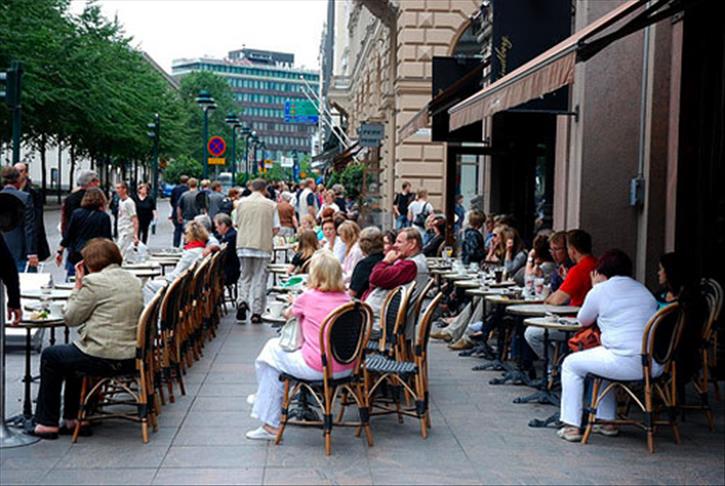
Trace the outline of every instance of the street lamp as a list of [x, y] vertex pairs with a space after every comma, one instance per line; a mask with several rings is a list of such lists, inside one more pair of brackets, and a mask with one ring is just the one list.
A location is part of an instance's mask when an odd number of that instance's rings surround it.
[[148, 131], [147, 134], [153, 142], [152, 163], [152, 171], [153, 177], [152, 194], [155, 199], [158, 197], [158, 181], [159, 159], [160, 131], [160, 116], [157, 112], [154, 116], [154, 122], [147, 124]]
[[208, 178], [208, 153], [207, 149], [208, 137], [208, 118], [209, 112], [214, 110], [216, 108], [216, 104], [213, 98], [207, 90], [201, 90], [195, 100], [203, 112], [203, 142], [202, 146], [203, 168], [203, 177], [204, 179]]
[[255, 164], [256, 162], [256, 148], [259, 141], [255, 130], [250, 133], [250, 144], [251, 150], [249, 154], [251, 157], [251, 162], [249, 162], [249, 167], [248, 171], [249, 177], [256, 174]]
[[232, 156], [231, 160], [232, 184], [236, 186], [236, 129], [242, 126], [239, 118], [237, 114], [231, 113], [226, 116], [225, 121], [231, 128], [231, 134], [232, 132], [231, 140], [232, 148], [231, 146]]

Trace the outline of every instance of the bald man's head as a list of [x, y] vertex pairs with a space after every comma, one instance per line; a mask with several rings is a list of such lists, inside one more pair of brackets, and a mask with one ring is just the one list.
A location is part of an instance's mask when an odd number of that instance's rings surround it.
[[15, 169], [18, 171], [19, 175], [18, 182], [22, 188], [25, 184], [28, 178], [28, 169], [27, 164], [23, 163], [18, 163], [14, 165]]

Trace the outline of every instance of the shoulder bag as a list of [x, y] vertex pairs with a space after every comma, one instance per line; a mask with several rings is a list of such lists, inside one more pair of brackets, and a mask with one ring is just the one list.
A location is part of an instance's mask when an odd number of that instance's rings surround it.
[[298, 319], [295, 317], [291, 317], [280, 330], [279, 345], [286, 352], [293, 352], [299, 350], [302, 345], [302, 335]]

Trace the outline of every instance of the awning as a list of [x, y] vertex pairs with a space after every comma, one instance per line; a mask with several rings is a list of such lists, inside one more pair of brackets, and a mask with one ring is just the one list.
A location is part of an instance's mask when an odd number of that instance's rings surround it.
[[315, 156], [310, 159], [312, 169], [313, 168], [317, 168], [325, 165], [331, 161], [336, 155], [340, 153], [340, 147], [334, 147]]
[[398, 132], [398, 138], [401, 142], [414, 134], [421, 128], [425, 128], [430, 126], [429, 103], [428, 103], [407, 122]]
[[489, 63], [480, 62], [481, 64], [475, 67], [464, 76], [447, 88], [437, 94], [398, 131], [398, 140], [403, 141], [418, 131], [419, 129], [431, 127], [431, 116], [451, 106], [471, 92], [464, 89], [473, 81], [482, 79], [483, 70]]
[[356, 142], [347, 149], [337, 155], [333, 158], [332, 165], [334, 169], [338, 171], [344, 169], [350, 161], [352, 161], [357, 153], [361, 151], [363, 147], [362, 147]]
[[504, 111], [545, 95], [573, 82], [576, 62], [585, 61], [612, 42], [648, 25], [682, 10], [685, 3], [690, 3], [694, 0], [659, 0], [639, 14], [618, 30], [588, 43], [585, 42], [646, 5], [649, 0], [629, 0], [611, 11], [545, 52], [463, 101], [449, 109], [450, 118], [449, 127], [451, 131], [477, 122], [498, 112]]

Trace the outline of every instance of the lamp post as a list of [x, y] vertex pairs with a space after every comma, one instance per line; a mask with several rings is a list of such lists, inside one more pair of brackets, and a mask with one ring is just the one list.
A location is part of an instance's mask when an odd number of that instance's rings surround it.
[[202, 110], [203, 112], [203, 139], [202, 150], [203, 178], [208, 179], [208, 150], [207, 146], [208, 140], [208, 120], [209, 112], [214, 110], [216, 108], [216, 104], [213, 98], [207, 90], [201, 90], [195, 100]]
[[160, 116], [157, 112], [154, 116], [154, 122], [147, 124], [148, 131], [147, 134], [153, 142], [152, 155], [152, 175], [153, 179], [152, 188], [152, 194], [155, 200], [158, 196], [158, 181], [159, 159], [160, 131]]
[[256, 175], [256, 166], [255, 168], [256, 160], [256, 151], [258, 142], [258, 138], [256, 132], [257, 131], [252, 131], [250, 135], [250, 144], [251, 150], [249, 154], [251, 161], [249, 161], [249, 167], [248, 171], [249, 177]]
[[231, 113], [226, 116], [225, 121], [231, 128], [231, 155], [232, 153], [231, 162], [232, 184], [236, 186], [236, 129], [241, 127], [241, 123], [239, 117], [235, 113]]

